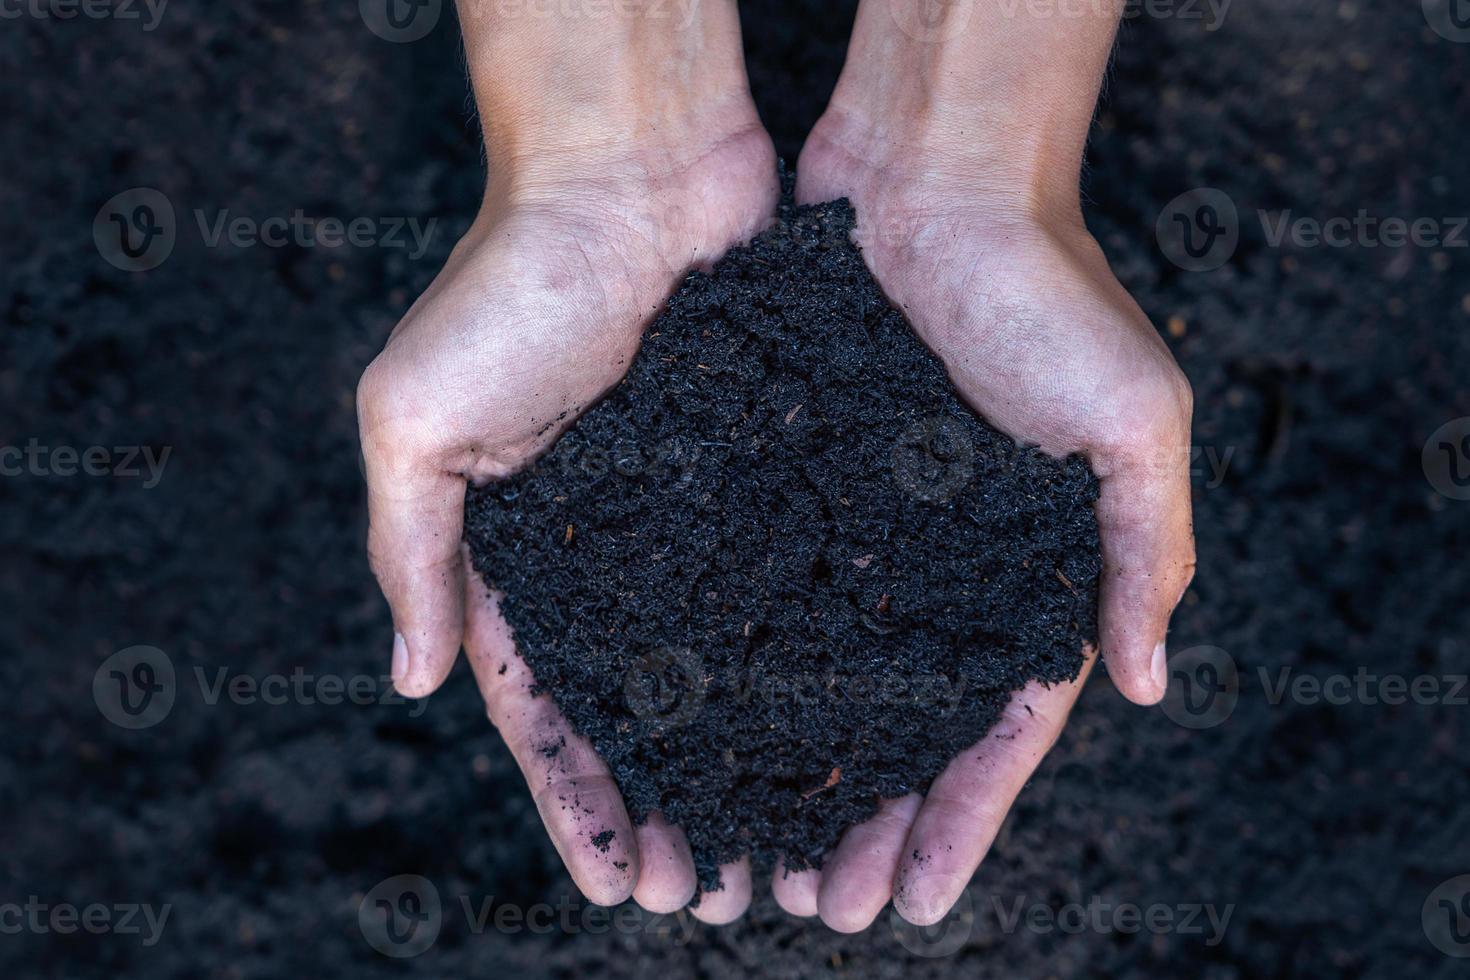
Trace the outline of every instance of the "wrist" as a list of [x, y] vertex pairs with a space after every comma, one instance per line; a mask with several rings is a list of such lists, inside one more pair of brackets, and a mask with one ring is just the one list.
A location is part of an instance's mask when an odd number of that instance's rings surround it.
[[626, 157], [644, 155], [676, 165], [680, 157], [697, 155], [705, 145], [759, 123], [745, 75], [738, 20], [732, 0], [675, 4], [665, 0], [608, 0], [600, 4], [568, 4], [552, 0], [458, 0], [468, 63], [481, 118], [490, 170], [497, 180], [539, 175], [595, 173]]
[[[860, 7], [847, 62], [827, 112], [813, 134], [812, 144], [829, 143], [869, 172], [889, 169], [909, 180], [945, 184], [963, 182], [977, 198], [1052, 222], [1080, 222], [1079, 177], [1086, 139], [1119, 16], [1105, 3], [1078, 9], [1075, 16], [1036, 16], [1027, 7], [962, 0], [936, 5], [865, 0]], [[920, 8], [930, 9], [933, 17], [919, 18]]]
[[[1021, 131], [995, 116], [981, 123], [938, 116], [919, 118], [900, 112], [898, 120], [847, 111], [833, 103], [815, 127], [803, 151], [798, 173], [802, 185], [830, 188], [817, 196], [863, 198], [854, 192], [858, 185], [883, 192], [881, 197], [907, 201], [915, 212], [925, 210], [925, 201], [961, 201], [994, 221], [1040, 224], [1060, 228], [1081, 224], [1080, 177], [1083, 142]], [[833, 186], [832, 173], [842, 176]]]

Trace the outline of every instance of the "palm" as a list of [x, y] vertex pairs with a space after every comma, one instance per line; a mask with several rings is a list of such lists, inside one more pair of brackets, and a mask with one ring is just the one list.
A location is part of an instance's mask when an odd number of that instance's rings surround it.
[[443, 271], [397, 327], [372, 371], [391, 376], [400, 397], [379, 398], [364, 432], [387, 426], [400, 446], [405, 437], [413, 438], [412, 457], [431, 455], [449, 469], [477, 481], [502, 476], [534, 457], [579, 411], [619, 379], [633, 353], [648, 309], [660, 302], [672, 284], [672, 273], [631, 268], [637, 261], [616, 251], [605, 228], [569, 225], [557, 218], [515, 214], [478, 228], [460, 242]]

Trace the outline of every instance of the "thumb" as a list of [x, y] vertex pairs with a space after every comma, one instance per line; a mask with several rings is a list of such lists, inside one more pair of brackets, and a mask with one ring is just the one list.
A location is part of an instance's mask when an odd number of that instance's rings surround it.
[[[1116, 686], [1129, 700], [1146, 705], [1156, 703], [1167, 691], [1166, 637], [1169, 620], [1194, 574], [1195, 560], [1187, 450], [1157, 454], [1152, 464], [1136, 456], [1101, 475], [1101, 493], [1096, 506], [1104, 565], [1100, 599], [1100, 638], [1108, 671]], [[1165, 454], [1171, 461], [1162, 467], [1156, 461]], [[1176, 455], [1186, 460], [1183, 466], [1173, 464]]]
[[368, 555], [372, 569], [390, 606], [395, 629], [390, 666], [394, 687], [406, 697], [426, 697], [441, 685], [453, 667], [462, 642], [464, 589], [461, 550], [465, 479], [436, 466], [411, 428], [389, 422], [373, 423], [374, 413], [359, 394], [359, 414], [369, 510]]

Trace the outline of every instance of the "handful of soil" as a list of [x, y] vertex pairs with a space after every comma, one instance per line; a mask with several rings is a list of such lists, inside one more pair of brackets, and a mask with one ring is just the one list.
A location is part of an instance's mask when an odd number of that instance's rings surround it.
[[872, 815], [879, 800], [924, 790], [951, 759], [987, 734], [1013, 692], [1034, 679], [1054, 683], [1076, 679], [1085, 642], [1095, 642], [1099, 543], [1093, 509], [1098, 484], [1082, 458], [1059, 460], [1013, 443], [963, 405], [940, 364], [881, 293], [850, 236], [856, 216], [846, 200], [798, 209], [786, 200], [777, 227], [729, 253], [710, 273], [693, 272], [648, 329], [628, 376], [527, 471], [468, 494], [466, 532], [476, 569], [506, 596], [501, 608], [537, 681], [610, 766], [635, 821], [656, 808], [686, 831], [704, 888], [718, 887], [718, 865], [748, 853], [763, 867], [783, 853], [793, 869], [817, 864], [846, 828]]

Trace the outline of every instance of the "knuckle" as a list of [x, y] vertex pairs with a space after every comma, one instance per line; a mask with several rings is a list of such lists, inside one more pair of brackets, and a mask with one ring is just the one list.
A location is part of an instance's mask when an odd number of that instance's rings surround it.
[[1112, 424], [1101, 447], [1108, 455], [1122, 460], [1145, 461], [1155, 464], [1166, 462], [1172, 467], [1182, 461], [1187, 469], [1194, 395], [1188, 381], [1177, 367], [1169, 363], [1160, 370], [1152, 371], [1130, 383], [1117, 402]]
[[356, 406], [360, 426], [365, 429], [373, 428], [380, 419], [384, 407], [388, 404], [389, 386], [392, 380], [390, 368], [386, 366], [384, 354], [379, 354], [367, 367], [360, 378], [356, 390]]
[[1158, 382], [1155, 394], [1156, 402], [1161, 412], [1169, 416], [1187, 432], [1193, 415], [1194, 399], [1192, 386], [1182, 371], [1171, 362], [1162, 373], [1162, 377]]
[[1145, 435], [1178, 434], [1181, 430], [1187, 432], [1193, 409], [1192, 389], [1187, 379], [1174, 364], [1166, 364], [1159, 370], [1151, 372], [1134, 385], [1126, 409], [1126, 413], [1135, 430]]
[[417, 469], [432, 447], [432, 430], [409, 408], [414, 402], [390, 366], [386, 368], [381, 354], [366, 370], [359, 382], [356, 397], [360, 441], [370, 485], [377, 483], [381, 485], [407, 480]]

